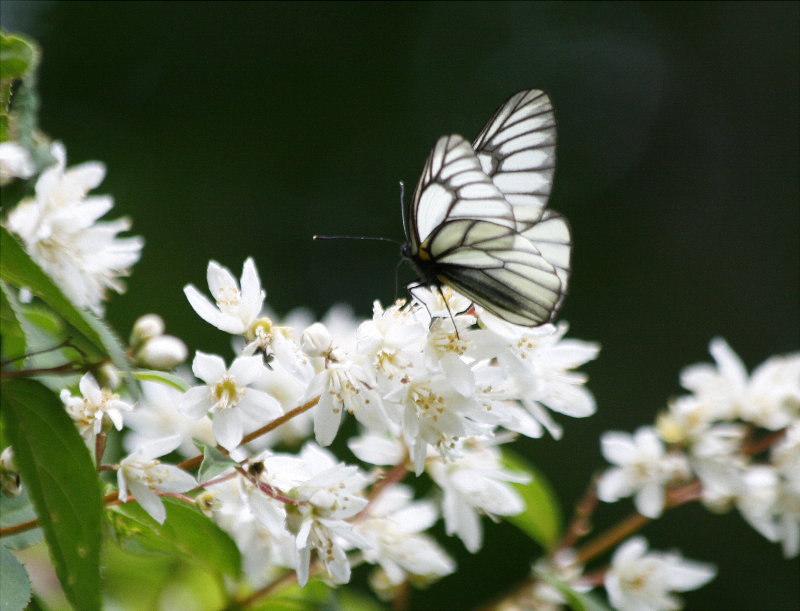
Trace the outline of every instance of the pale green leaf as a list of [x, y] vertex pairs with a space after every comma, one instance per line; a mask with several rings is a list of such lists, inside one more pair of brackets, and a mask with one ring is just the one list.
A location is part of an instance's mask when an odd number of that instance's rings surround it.
[[25, 568], [7, 548], [3, 546], [0, 549], [0, 611], [19, 611], [25, 608], [31, 598], [31, 585]]
[[116, 506], [109, 515], [121, 545], [126, 551], [144, 553], [161, 553], [171, 555], [179, 554], [195, 561], [210, 571], [236, 577], [241, 573], [241, 554], [230, 536], [205, 515], [196, 509], [176, 500], [163, 498], [167, 513], [167, 517], [164, 524], [159, 524], [136, 503], [132, 502]]
[[531, 478], [530, 482], [522, 484], [516, 483], [512, 484], [524, 501], [527, 508], [521, 513], [514, 516], [507, 516], [505, 519], [519, 528], [547, 550], [553, 549], [560, 539], [562, 526], [562, 516], [555, 493], [543, 475], [534, 466], [517, 454], [507, 449], [503, 449], [503, 463], [509, 470], [528, 474]]
[[190, 384], [180, 377], [174, 374], [166, 372], [154, 370], [134, 370], [132, 373], [133, 377], [141, 381], [150, 381], [162, 383], [172, 387], [182, 392], [184, 392], [190, 388]]
[[198, 471], [197, 478], [198, 482], [206, 482], [227, 470], [233, 467], [238, 466], [237, 462], [224, 455], [219, 449], [198, 439], [193, 439], [194, 444], [203, 451], [203, 461]]
[[130, 371], [123, 345], [105, 323], [89, 312], [75, 306], [21, 247], [17, 240], [4, 228], [0, 226], [0, 247], [4, 255], [0, 258], [0, 279], [19, 288], [26, 287], [59, 314], [72, 328], [83, 336], [93, 347], [109, 357], [116, 367], [124, 373]]

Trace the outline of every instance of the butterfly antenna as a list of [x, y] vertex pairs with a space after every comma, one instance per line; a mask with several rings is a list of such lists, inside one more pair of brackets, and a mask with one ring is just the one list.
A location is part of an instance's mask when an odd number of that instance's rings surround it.
[[382, 241], [389, 242], [402, 247], [402, 243], [396, 240], [384, 237], [366, 236], [333, 235], [315, 235], [311, 239], [316, 240], [348, 239], [361, 240]]
[[403, 230], [407, 240], [408, 240], [407, 228], [406, 219], [406, 208], [404, 204], [404, 195], [405, 191], [404, 182], [399, 180], [400, 193], [401, 215], [402, 220], [403, 224]]

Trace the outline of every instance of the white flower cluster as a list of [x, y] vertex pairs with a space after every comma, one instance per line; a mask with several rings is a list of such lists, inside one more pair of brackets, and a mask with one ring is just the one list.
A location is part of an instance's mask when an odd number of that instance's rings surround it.
[[646, 517], [657, 518], [664, 509], [668, 487], [698, 479], [702, 486], [702, 501], [713, 511], [725, 511], [735, 506], [752, 526], [771, 541], [781, 541], [786, 557], [796, 556], [800, 550], [800, 354], [772, 357], [748, 375], [745, 366], [723, 339], [713, 339], [709, 348], [717, 364], [699, 364], [688, 367], [681, 373], [681, 384], [692, 393], [674, 399], [654, 426], [641, 427], [634, 435], [618, 432], [607, 432], [602, 439], [602, 453], [614, 466], [602, 475], [597, 494], [602, 501], [611, 502], [633, 495], [637, 510]]
[[[129, 274], [131, 268], [139, 259], [143, 241], [141, 237], [118, 238], [118, 234], [131, 228], [129, 220], [122, 218], [112, 221], [99, 221], [113, 206], [113, 198], [109, 196], [87, 196], [88, 192], [98, 186], [105, 176], [105, 166], [99, 162], [88, 162], [66, 170], [66, 151], [61, 143], [55, 142], [50, 149], [56, 163], [44, 170], [38, 178], [35, 187], [35, 196], [23, 199], [8, 215], [4, 223], [8, 229], [20, 237], [27, 252], [76, 305], [90, 309], [99, 315], [103, 313], [103, 301], [108, 290], [123, 292], [126, 287], [120, 278]], [[29, 157], [18, 145], [5, 147], [0, 153], [0, 183], [14, 177], [30, 177], [34, 171]]]
[[682, 608], [681, 600], [671, 593], [698, 589], [713, 579], [717, 573], [713, 565], [684, 559], [678, 552], [664, 552], [648, 551], [646, 540], [642, 537], [633, 537], [625, 542], [615, 551], [610, 568], [605, 574], [604, 585], [613, 608], [625, 611], [670, 611]]
[[[263, 584], [280, 570], [295, 569], [301, 584], [317, 571], [334, 583], [348, 582], [353, 564], [366, 562], [376, 566], [370, 581], [378, 593], [389, 598], [404, 582], [425, 583], [454, 571], [454, 562], [426, 532], [442, 514], [448, 534], [456, 534], [473, 553], [482, 546], [481, 516], [518, 514], [525, 505], [510, 483], [527, 481], [527, 476], [504, 468], [499, 446], [519, 434], [538, 438], [546, 429], [557, 437], [561, 432], [549, 411], [582, 418], [595, 412], [594, 398], [584, 386], [586, 377], [573, 369], [597, 356], [597, 345], [564, 338], [567, 326], [515, 327], [484, 314], [452, 291], [441, 294], [415, 289], [425, 303], [397, 304], [385, 309], [375, 303], [373, 318], [358, 324], [339, 309], [330, 317], [297, 330], [262, 316], [265, 295], [252, 259], [246, 260], [240, 284], [230, 271], [213, 261], [208, 266], [208, 282], [213, 302], [191, 285], [184, 290], [191, 305], [204, 320], [235, 337], [236, 354], [229, 364], [220, 356], [197, 351], [191, 369], [200, 382], [186, 391], [147, 381], [139, 407], [124, 420], [131, 431], [124, 444], [133, 453], [119, 465], [120, 496], [142, 496], [143, 486], [159, 494], [180, 494], [195, 483], [153, 461], [160, 452], [177, 448], [193, 457], [192, 437], [223, 447], [240, 466], [205, 481], [198, 502], [240, 546], [251, 584]], [[341, 463], [325, 448], [334, 440], [347, 413], [355, 417], [361, 432], [347, 441], [350, 448], [372, 471]], [[428, 474], [440, 491], [427, 499], [414, 499], [411, 489], [400, 483], [409, 470]], [[166, 516], [156, 494], [144, 493], [142, 506], [160, 521]], [[275, 443], [296, 445], [305, 440], [299, 453], [274, 452]], [[265, 425], [286, 418], [266, 435]]]
[[549, 576], [551, 580], [568, 586], [573, 592], [582, 593], [588, 592], [601, 583], [605, 588], [612, 608], [622, 611], [673, 611], [683, 607], [682, 602], [674, 593], [698, 589], [716, 577], [716, 568], [712, 565], [685, 559], [677, 552], [648, 551], [647, 541], [641, 535], [627, 540], [616, 549], [607, 569], [599, 573], [585, 575], [584, 566], [578, 562], [575, 552], [570, 548], [561, 549], [549, 558], [541, 560], [534, 566], [534, 574], [539, 576], [521, 608], [545, 611], [563, 609], [568, 602], [563, 591], [541, 576]]

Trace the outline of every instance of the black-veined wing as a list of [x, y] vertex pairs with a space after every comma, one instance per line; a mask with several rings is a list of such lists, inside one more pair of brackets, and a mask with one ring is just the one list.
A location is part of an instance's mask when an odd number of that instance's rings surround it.
[[436, 228], [447, 222], [459, 219], [483, 219], [514, 228], [516, 223], [512, 207], [484, 172], [470, 144], [457, 134], [438, 138], [425, 165], [412, 199], [408, 224], [408, 238], [412, 247], [412, 256]]
[[550, 321], [564, 299], [569, 272], [571, 244], [569, 227], [564, 218], [546, 209], [554, 171], [555, 124], [549, 100], [543, 93], [531, 90], [518, 93], [501, 106], [471, 146], [459, 136], [444, 136], [438, 140], [427, 161], [412, 199], [407, 231], [409, 242], [404, 251], [425, 283], [449, 285], [499, 317], [516, 324], [534, 326]]
[[555, 268], [531, 241], [514, 229], [488, 221], [462, 219], [441, 224], [429, 238], [429, 253], [436, 264], [434, 272], [438, 281], [451, 286], [492, 313], [509, 322], [520, 325], [533, 326], [548, 322], [563, 297], [561, 281]]
[[518, 232], [527, 238], [555, 268], [562, 285], [562, 298], [556, 305], [557, 310], [566, 293], [569, 276], [572, 244], [570, 228], [564, 217], [546, 209], [552, 186], [555, 164], [556, 127], [554, 113], [548, 96], [540, 90], [526, 90], [513, 95], [499, 108], [474, 141], [473, 146], [484, 170], [512, 206]]
[[513, 95], [499, 108], [474, 141], [473, 146], [482, 168], [517, 212], [518, 208], [525, 208], [524, 214], [529, 218], [538, 220], [545, 208], [551, 191], [555, 166], [556, 125], [552, 106], [547, 95], [540, 90], [526, 90]]

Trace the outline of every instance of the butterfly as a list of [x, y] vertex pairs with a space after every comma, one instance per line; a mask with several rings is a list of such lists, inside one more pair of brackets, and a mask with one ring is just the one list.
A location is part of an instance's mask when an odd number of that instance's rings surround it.
[[511, 96], [495, 113], [472, 144], [456, 134], [443, 136], [437, 140], [427, 160], [411, 201], [405, 225], [406, 240], [401, 252], [418, 274], [418, 286], [449, 286], [499, 318], [516, 325], [537, 326], [552, 320], [563, 302], [567, 290], [572, 245], [569, 225], [564, 217], [546, 208], [554, 176], [556, 127], [551, 103], [547, 95], [540, 90], [526, 90]]

